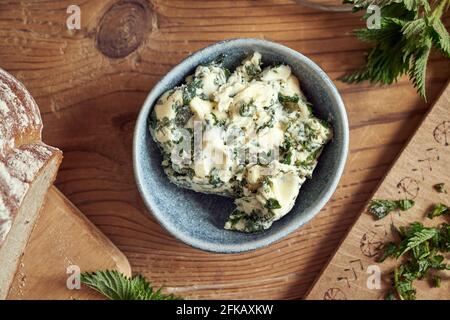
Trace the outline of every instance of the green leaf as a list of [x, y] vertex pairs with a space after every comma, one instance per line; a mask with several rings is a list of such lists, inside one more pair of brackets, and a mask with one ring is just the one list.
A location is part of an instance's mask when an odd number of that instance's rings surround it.
[[434, 219], [432, 218], [440, 216], [442, 215], [449, 214], [450, 212], [449, 208], [445, 205], [441, 203], [439, 203], [434, 206], [434, 207], [427, 215], [429, 219]]
[[396, 300], [395, 297], [395, 295], [391, 292], [386, 295], [384, 300]]
[[382, 255], [378, 260], [378, 262], [382, 262], [386, 260], [389, 257], [395, 257], [397, 253], [398, 249], [397, 245], [391, 241], [384, 246]]
[[413, 207], [415, 203], [413, 200], [407, 199], [402, 199], [404, 200], [399, 200], [397, 201], [397, 205], [400, 210], [405, 211]]
[[415, 203], [413, 200], [406, 199], [400, 200], [389, 200], [373, 199], [370, 204], [368, 210], [376, 219], [382, 219], [391, 212], [398, 209], [404, 211], [405, 211], [413, 207]]
[[432, 187], [439, 193], [447, 193], [445, 186], [445, 184], [443, 183], [439, 183], [437, 184], [436, 184]]
[[417, 51], [417, 52], [412, 58], [412, 67], [409, 72], [409, 76], [412, 82], [417, 89], [420, 96], [426, 100], [426, 90], [425, 85], [427, 65], [428, 60], [431, 49], [431, 41], [432, 40], [428, 39], [424, 47]]
[[403, 0], [403, 2], [407, 10], [414, 11], [418, 11], [420, 7], [423, 7], [425, 11], [429, 12], [431, 9], [429, 4], [427, 0]]
[[[373, 43], [373, 48], [368, 50], [364, 65], [357, 71], [339, 78], [342, 81], [349, 83], [357, 83], [368, 80], [370, 83], [387, 85], [395, 82], [403, 75], [408, 74], [411, 81], [422, 98], [426, 100], [426, 90], [425, 83], [428, 59], [433, 46], [439, 48], [446, 57], [450, 57], [450, 38], [441, 18], [445, 10], [449, 8], [450, 0], [436, 0], [431, 7], [428, 0], [412, 0], [394, 1], [383, 0], [374, 2], [381, 7], [381, 29], [363, 29], [355, 31], [355, 35], [362, 41]], [[374, 1], [364, 0], [349, 0], [345, 2], [352, 4], [355, 12], [367, 8]], [[366, 20], [372, 15], [368, 13], [362, 17]]]
[[419, 222], [414, 222], [408, 226], [399, 228], [399, 234], [401, 238], [401, 242], [397, 245], [394, 243], [385, 244], [383, 256], [379, 261], [383, 260], [387, 257], [394, 257], [398, 258], [404, 255], [400, 265], [394, 269], [393, 276], [393, 284], [400, 299], [405, 300], [411, 300], [415, 299], [416, 290], [413, 285], [414, 280], [422, 279], [432, 270], [441, 270], [450, 269], [450, 266], [444, 262], [444, 256], [438, 253], [450, 251], [450, 225], [446, 224], [441, 225], [440, 228], [426, 228]]
[[272, 209], [280, 209], [281, 207], [280, 203], [276, 199], [272, 198], [270, 198], [266, 201], [265, 208]]
[[433, 284], [435, 288], [439, 288], [441, 285], [441, 277], [440, 277], [437, 275], [436, 274], [433, 278]]
[[296, 94], [292, 96], [286, 96], [280, 93], [279, 92], [278, 98], [279, 102], [284, 106], [289, 104], [292, 103], [298, 103], [299, 101], [299, 96]]
[[417, 38], [423, 36], [423, 34], [426, 30], [427, 26], [426, 22], [424, 18], [420, 18], [404, 23], [404, 24], [402, 28], [402, 32], [406, 39]]
[[450, 58], [450, 36], [445, 26], [440, 19], [434, 19], [431, 26], [432, 28], [432, 34], [434, 42], [438, 48], [442, 50], [444, 55]]
[[375, 199], [376, 200], [372, 200], [368, 210], [375, 218], [380, 219], [384, 217], [394, 210], [397, 209], [397, 205], [395, 201]]
[[170, 300], [181, 299], [171, 294], [167, 295], [162, 293], [162, 289], [154, 290], [149, 282], [142, 276], [138, 275], [131, 279], [126, 277], [121, 273], [117, 271], [105, 270], [107, 271], [99, 271], [91, 273], [85, 272], [81, 274], [81, 282], [91, 288], [97, 291], [112, 300]]
[[399, 256], [401, 256], [411, 249], [413, 249], [421, 244], [437, 235], [438, 231], [436, 229], [432, 228], [425, 228], [420, 231], [417, 232], [412, 236], [408, 239], [406, 247], [400, 254]]

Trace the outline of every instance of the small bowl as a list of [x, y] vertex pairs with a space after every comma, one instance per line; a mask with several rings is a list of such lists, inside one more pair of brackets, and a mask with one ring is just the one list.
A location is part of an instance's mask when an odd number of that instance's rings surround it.
[[[138, 188], [147, 208], [165, 229], [178, 239], [191, 246], [207, 251], [223, 253], [234, 253], [252, 250], [266, 246], [286, 236], [313, 218], [327, 202], [335, 190], [343, 171], [348, 151], [349, 130], [347, 117], [343, 101], [334, 85], [327, 75], [311, 60], [298, 52], [279, 44], [263, 40], [253, 39], [233, 39], [216, 43], [198, 51], [187, 58], [175, 67], [155, 85], [147, 97], [141, 110], [135, 127], [133, 147], [133, 165]], [[294, 207], [286, 216], [275, 222], [270, 229], [256, 233], [249, 234], [223, 229], [224, 223], [234, 207], [233, 199], [216, 195], [208, 195], [177, 187], [169, 181], [161, 166], [162, 156], [156, 144], [152, 139], [148, 129], [148, 117], [156, 101], [165, 91], [183, 83], [185, 77], [193, 72], [198, 65], [211, 61], [220, 55], [225, 54], [225, 66], [232, 70], [250, 53], [256, 51], [261, 52], [263, 64], [286, 63], [292, 68], [292, 72], [299, 78], [302, 90], [313, 105], [314, 114], [323, 119], [330, 121], [334, 130], [334, 138], [324, 148], [312, 178], [307, 180], [302, 187]]]

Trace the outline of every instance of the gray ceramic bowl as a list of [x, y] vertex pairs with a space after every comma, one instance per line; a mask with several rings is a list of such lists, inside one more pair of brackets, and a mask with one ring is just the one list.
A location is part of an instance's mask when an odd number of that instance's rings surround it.
[[[175, 67], [157, 83], [149, 94], [140, 112], [135, 128], [133, 150], [134, 171], [138, 187], [145, 204], [162, 226], [174, 236], [189, 245], [207, 251], [226, 253], [233, 253], [257, 249], [279, 240], [312, 219], [328, 201], [334, 191], [343, 172], [348, 150], [348, 123], [345, 108], [339, 93], [327, 75], [312, 61], [298, 52], [277, 43], [254, 39], [234, 39], [213, 44], [191, 55]], [[334, 129], [334, 139], [325, 147], [312, 178], [303, 185], [295, 205], [291, 212], [281, 219], [275, 222], [271, 228], [263, 232], [248, 234], [224, 230], [223, 225], [234, 206], [232, 199], [214, 195], [208, 195], [177, 187], [169, 182], [161, 166], [161, 154], [156, 144], [152, 139], [147, 124], [148, 117], [158, 97], [167, 90], [181, 84], [186, 76], [192, 73], [198, 65], [212, 60], [221, 54], [225, 54], [225, 66], [232, 70], [242, 61], [245, 56], [255, 50], [262, 54], [264, 65], [280, 62], [288, 64], [300, 81], [302, 89], [310, 102], [314, 104], [314, 113], [319, 117], [330, 121]]]

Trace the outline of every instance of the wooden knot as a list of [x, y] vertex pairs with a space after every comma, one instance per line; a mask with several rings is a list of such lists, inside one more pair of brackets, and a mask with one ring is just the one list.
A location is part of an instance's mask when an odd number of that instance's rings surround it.
[[143, 42], [150, 28], [151, 22], [150, 13], [150, 9], [147, 2], [139, 0], [122, 0], [112, 5], [105, 13], [100, 20], [96, 40], [96, 46], [99, 51], [109, 58], [122, 58], [127, 56], [138, 48]]

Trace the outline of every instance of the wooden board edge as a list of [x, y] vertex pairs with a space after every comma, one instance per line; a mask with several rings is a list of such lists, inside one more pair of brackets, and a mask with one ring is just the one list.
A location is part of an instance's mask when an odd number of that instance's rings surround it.
[[[54, 193], [57, 198], [68, 206], [76, 213], [75, 218], [81, 225], [85, 225], [86, 228], [95, 231], [91, 234], [95, 236], [95, 240], [103, 246], [110, 248], [109, 254], [115, 262], [119, 269], [128, 277], [132, 276], [131, 266], [128, 260], [121, 250], [120, 251], [114, 243], [105, 235], [71, 202], [54, 186], [49, 189], [49, 193]], [[88, 270], [91, 271], [97, 271], [95, 270]]]

